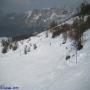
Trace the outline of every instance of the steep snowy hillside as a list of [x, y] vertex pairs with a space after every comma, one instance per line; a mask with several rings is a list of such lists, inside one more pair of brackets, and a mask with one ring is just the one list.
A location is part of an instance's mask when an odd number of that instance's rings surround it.
[[[19, 46], [17, 50], [15, 51], [10, 50], [6, 55], [0, 53], [0, 85], [2, 85], [2, 87], [18, 87], [18, 90], [90, 90], [90, 69], [89, 71], [90, 65], [90, 42], [90, 30], [89, 30], [85, 33], [84, 34], [84, 48], [81, 50], [77, 52], [78, 59], [77, 57], [77, 59], [78, 61], [76, 65], [76, 51], [72, 45], [72, 41], [68, 39], [66, 43], [67, 44], [62, 44], [63, 40], [62, 35], [52, 39], [50, 33], [48, 33], [48, 37], [45, 36], [47, 36], [47, 32], [46, 31], [34, 37], [32, 37], [26, 40], [20, 41], [18, 42]], [[25, 48], [25, 47], [30, 51], [26, 54], [24, 54]], [[66, 56], [70, 56], [71, 57], [67, 60], [66, 61]]]

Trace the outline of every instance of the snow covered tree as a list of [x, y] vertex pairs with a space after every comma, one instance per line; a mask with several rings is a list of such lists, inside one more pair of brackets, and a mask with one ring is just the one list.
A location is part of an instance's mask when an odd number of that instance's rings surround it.
[[24, 49], [24, 54], [27, 54], [27, 44]]
[[13, 42], [12, 47], [13, 50], [16, 50], [18, 47], [17, 42]]
[[7, 47], [3, 47], [2, 52], [3, 54], [7, 53], [8, 48]]
[[37, 47], [37, 45], [35, 44], [33, 44], [34, 49], [38, 48]]

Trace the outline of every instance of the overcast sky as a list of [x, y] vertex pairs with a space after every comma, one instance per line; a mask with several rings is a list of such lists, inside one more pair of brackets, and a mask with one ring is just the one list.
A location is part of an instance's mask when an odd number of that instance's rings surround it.
[[40, 9], [38, 8], [43, 8], [58, 7], [64, 7], [62, 6], [72, 7], [77, 6], [80, 2], [81, 1], [83, 0], [0, 0], [0, 11], [1, 9], [4, 13], [9, 12], [21, 12], [31, 9], [38, 9], [36, 8]]

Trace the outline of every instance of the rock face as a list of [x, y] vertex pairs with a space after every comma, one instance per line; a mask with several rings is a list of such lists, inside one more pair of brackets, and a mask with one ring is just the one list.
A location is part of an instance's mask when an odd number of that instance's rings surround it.
[[51, 21], [52, 22], [54, 20], [58, 22], [60, 22], [72, 14], [70, 13], [72, 12], [64, 10], [57, 8], [52, 8], [50, 9], [45, 9], [39, 10], [35, 9], [37, 10], [28, 11], [22, 14], [10, 13], [6, 15], [1, 18], [0, 19], [0, 36], [10, 36], [8, 37], [12, 36], [16, 36], [21, 34], [25, 34], [29, 33], [27, 34], [31, 33], [30, 34], [34, 32], [39, 32], [43, 31], [47, 28]]

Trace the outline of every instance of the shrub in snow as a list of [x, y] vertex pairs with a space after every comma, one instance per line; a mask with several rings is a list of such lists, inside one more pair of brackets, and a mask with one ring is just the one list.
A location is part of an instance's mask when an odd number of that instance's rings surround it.
[[13, 51], [14, 50], [17, 50], [18, 46], [17, 43], [14, 43], [12, 46]]
[[13, 42], [13, 41], [9, 39], [7, 40], [2, 40], [1, 44], [2, 43], [3, 50], [2, 48], [2, 53], [7, 53], [7, 50], [12, 49], [12, 50], [16, 50], [18, 47], [17, 42]]
[[2, 48], [2, 53], [7, 53], [7, 52], [10, 42], [9, 38], [8, 40], [2, 40], [1, 42], [3, 49]]
[[83, 46], [80, 41], [79, 41], [76, 47], [77, 47], [77, 50], [81, 50], [83, 47]]
[[14, 42], [10, 42], [8, 46], [8, 49], [17, 50], [18, 46], [18, 45], [16, 41]]
[[70, 59], [70, 55], [67, 55], [66, 58], [66, 60]]
[[[69, 31], [71, 26], [69, 24], [65, 24], [60, 26], [55, 27], [52, 33], [52, 38], [53, 38], [61, 34], [63, 34], [64, 38], [66, 39], [67, 37], [67, 31]], [[65, 41], [66, 41], [66, 40], [65, 40]]]
[[1, 43], [3, 47], [8, 47], [8, 46], [10, 42], [9, 40], [2, 40]]
[[46, 30], [46, 39], [48, 36], [48, 32]]
[[54, 38], [59, 35], [61, 34], [62, 30], [60, 27], [55, 27], [52, 33], [52, 38]]
[[24, 54], [28, 54], [26, 53], [30, 52], [30, 47], [29, 47], [26, 45], [24, 49]]
[[25, 46], [24, 50], [24, 54], [27, 54], [27, 46]]
[[37, 47], [37, 45], [35, 44], [33, 44], [34, 49], [38, 48]]
[[53, 29], [53, 28], [57, 26], [57, 22], [53, 21], [52, 21], [49, 26], [49, 30], [50, 28], [52, 33]]
[[74, 40], [76, 45], [75, 45], [77, 49], [78, 50], [79, 50], [83, 47], [82, 42], [83, 44], [83, 37], [82, 39], [84, 31], [86, 30], [86, 26], [84, 25], [86, 25], [84, 21], [81, 19], [75, 19], [75, 20], [72, 25], [72, 28], [69, 32], [69, 37], [73, 40]]
[[90, 4], [87, 2], [83, 2], [80, 6], [79, 12], [79, 16], [83, 18], [85, 15], [90, 15]]
[[3, 47], [2, 52], [3, 54], [7, 53], [8, 48], [7, 47]]

